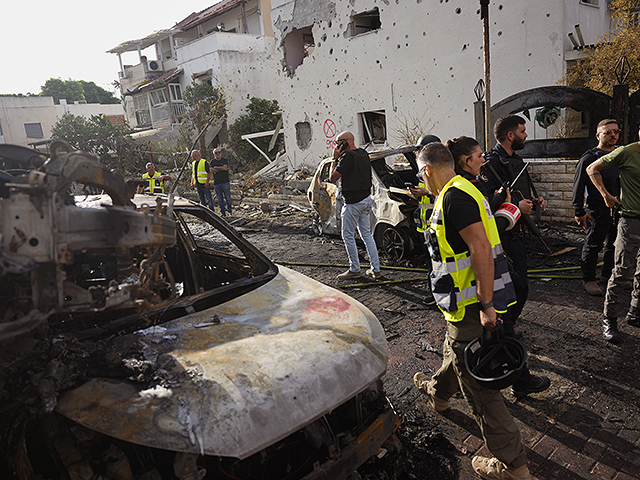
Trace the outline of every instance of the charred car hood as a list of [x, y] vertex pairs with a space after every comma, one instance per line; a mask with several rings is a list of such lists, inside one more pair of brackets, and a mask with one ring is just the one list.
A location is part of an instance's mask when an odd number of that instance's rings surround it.
[[152, 381], [120, 380], [97, 378], [61, 395], [56, 410], [65, 416], [87, 427], [122, 440], [168, 450], [238, 458], [243, 459], [300, 429], [365, 389], [384, 374], [387, 361], [387, 345], [382, 327], [370, 311], [351, 297], [286, 268], [279, 267], [280, 272], [273, 280], [253, 291], [213, 308], [115, 339], [115, 351], [124, 351], [134, 343], [154, 369]]

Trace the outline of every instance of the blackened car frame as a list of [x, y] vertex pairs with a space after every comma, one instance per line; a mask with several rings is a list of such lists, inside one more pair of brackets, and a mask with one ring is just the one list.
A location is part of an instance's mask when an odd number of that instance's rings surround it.
[[[96, 478], [117, 480], [250, 478], [343, 479], [378, 450], [400, 422], [384, 394], [381, 381], [388, 361], [384, 330], [372, 312], [351, 297], [272, 262], [209, 209], [182, 198], [131, 195], [136, 186], [85, 153], [71, 152], [65, 144], [53, 143], [49, 160], [24, 147], [0, 148], [0, 160], [6, 166], [19, 165], [0, 175], [0, 312], [0, 478], [14, 480]], [[103, 195], [71, 196], [70, 187], [77, 183], [106, 191]]]

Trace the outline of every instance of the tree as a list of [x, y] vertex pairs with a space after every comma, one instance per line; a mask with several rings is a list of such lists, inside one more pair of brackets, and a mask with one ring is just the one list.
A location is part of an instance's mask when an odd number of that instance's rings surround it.
[[631, 68], [629, 75], [626, 82], [632, 91], [640, 88], [640, 29], [638, 25], [638, 12], [640, 8], [640, 0], [612, 0], [610, 6], [612, 19], [615, 27], [601, 36], [594, 47], [585, 59], [580, 60], [568, 68], [565, 82], [570, 85], [580, 85], [611, 95], [613, 90], [613, 85], [618, 83], [615, 73], [615, 67], [621, 56], [625, 55]]
[[[242, 140], [241, 136], [246, 134], [274, 130], [279, 120], [279, 116], [274, 114], [280, 109], [277, 100], [269, 100], [252, 97], [246, 108], [247, 113], [239, 117], [229, 128], [230, 138], [230, 144], [235, 156], [235, 161], [234, 170], [252, 169], [256, 169], [266, 164], [266, 159], [252, 146], [247, 141]], [[271, 153], [267, 151], [271, 140], [270, 136], [256, 138], [251, 140], [262, 150], [271, 156], [272, 160], [275, 159], [277, 149], [274, 149]]]
[[115, 125], [103, 114], [91, 116], [89, 119], [66, 112], [52, 127], [52, 139], [60, 139], [68, 141], [72, 148], [96, 155], [105, 164], [123, 171], [129, 171], [135, 167], [134, 142], [129, 135], [131, 129], [126, 123]]
[[[183, 124], [186, 128], [189, 138], [192, 134], [194, 139], [199, 134], [212, 117], [216, 119], [222, 120], [226, 118], [226, 102], [222, 87], [214, 87], [207, 83], [193, 83], [186, 87], [183, 95], [184, 103], [184, 111]], [[201, 136], [199, 149], [203, 158], [207, 158], [205, 135]], [[192, 144], [188, 144], [186, 148], [191, 148]]]
[[69, 79], [64, 81], [58, 78], [49, 78], [41, 88], [40, 96], [52, 96], [54, 99], [54, 103], [59, 104], [61, 99], [66, 99], [68, 103], [73, 103], [76, 101], [85, 101], [89, 103], [115, 104], [121, 102], [113, 94], [96, 85], [94, 82], [78, 81]]

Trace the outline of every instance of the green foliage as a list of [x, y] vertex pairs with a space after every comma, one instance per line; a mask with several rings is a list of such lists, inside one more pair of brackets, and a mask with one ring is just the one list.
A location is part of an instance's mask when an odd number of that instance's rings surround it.
[[66, 113], [52, 126], [52, 139], [60, 139], [68, 141], [73, 149], [80, 150], [98, 156], [102, 162], [114, 168], [126, 171], [133, 169], [136, 162], [133, 152], [135, 144], [129, 134], [131, 130], [127, 124], [121, 125], [112, 125], [104, 114], [94, 115], [88, 119], [84, 117]]
[[94, 82], [78, 81], [69, 79], [64, 81], [58, 78], [49, 78], [41, 88], [40, 96], [53, 96], [55, 104], [59, 104], [61, 99], [66, 99], [70, 104], [76, 101], [85, 101], [89, 103], [118, 104], [120, 100], [113, 96], [113, 94], [96, 85]]
[[627, 57], [631, 69], [626, 82], [632, 91], [640, 89], [640, 28], [638, 28], [638, 10], [640, 6], [640, 0], [612, 0], [610, 5], [612, 21], [615, 27], [600, 37], [595, 47], [591, 50], [586, 58], [569, 67], [565, 79], [566, 84], [583, 86], [611, 95], [613, 90], [613, 85], [618, 83], [615, 73], [616, 64], [623, 55]]
[[[189, 138], [193, 135], [194, 139], [202, 130], [210, 119], [213, 117], [221, 120], [226, 118], [226, 100], [222, 88], [218, 86], [214, 87], [206, 83], [193, 83], [186, 87], [183, 96], [184, 103], [183, 132], [185, 138]], [[205, 134], [200, 138], [200, 144], [199, 149], [203, 158], [207, 158], [206, 153]], [[187, 141], [187, 150], [193, 146]]]
[[[251, 170], [260, 168], [267, 163], [266, 159], [250, 144], [245, 140], [240, 139], [242, 135], [259, 132], [274, 130], [280, 117], [274, 113], [280, 110], [277, 100], [270, 100], [253, 97], [246, 108], [247, 113], [241, 116], [229, 127], [230, 139], [230, 145], [235, 157], [232, 166], [234, 171]], [[251, 140], [273, 160], [277, 155], [279, 145], [271, 151], [267, 151], [271, 140], [271, 135]]]

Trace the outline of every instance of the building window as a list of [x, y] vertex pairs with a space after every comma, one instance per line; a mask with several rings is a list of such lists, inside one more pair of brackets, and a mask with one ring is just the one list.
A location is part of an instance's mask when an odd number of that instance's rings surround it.
[[29, 138], [44, 138], [42, 127], [40, 123], [27, 123], [23, 125], [25, 126], [26, 136]]
[[351, 35], [349, 36], [354, 36], [379, 29], [381, 26], [380, 16], [378, 8], [374, 8], [376, 9], [358, 14], [351, 17], [350, 29]]
[[368, 143], [381, 144], [385, 143], [387, 139], [386, 117], [384, 109], [379, 111], [374, 111], [359, 113], [358, 115], [362, 131], [363, 143], [368, 144]]
[[580, 3], [585, 4], [591, 5], [594, 6], [599, 6], [599, 0], [580, 0]]
[[168, 103], [164, 89], [160, 89], [162, 90], [157, 90], [150, 92], [150, 96], [152, 104], [155, 107], [164, 104]]
[[181, 102], [183, 101], [180, 84], [169, 84], [169, 89], [172, 103], [173, 102]]

